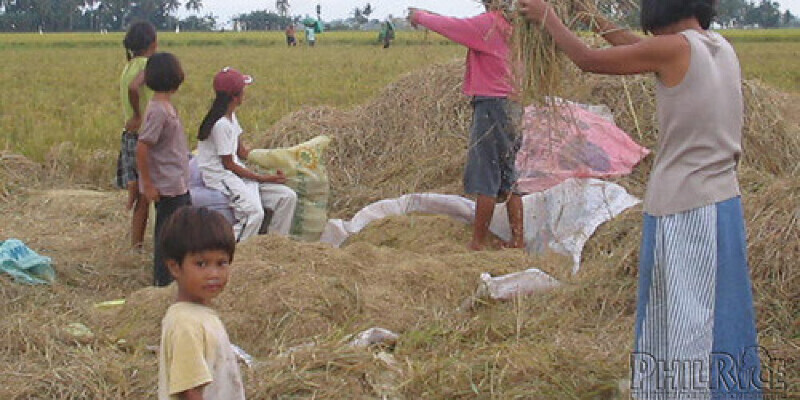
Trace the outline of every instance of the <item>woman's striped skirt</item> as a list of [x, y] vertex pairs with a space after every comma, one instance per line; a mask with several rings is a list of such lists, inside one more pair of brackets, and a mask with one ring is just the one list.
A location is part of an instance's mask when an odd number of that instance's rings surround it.
[[631, 358], [631, 386], [633, 397], [641, 399], [761, 399], [760, 364], [756, 333], [752, 292], [747, 261], [744, 221], [740, 196], [722, 202], [676, 214], [658, 217], [645, 214], [640, 257], [639, 283], [635, 332], [635, 351]]

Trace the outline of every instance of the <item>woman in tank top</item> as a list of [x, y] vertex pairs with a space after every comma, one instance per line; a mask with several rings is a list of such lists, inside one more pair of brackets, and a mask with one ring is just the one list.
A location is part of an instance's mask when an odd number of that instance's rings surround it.
[[642, 37], [594, 14], [591, 25], [613, 46], [602, 49], [589, 48], [559, 20], [550, 5], [541, 0], [519, 0], [520, 11], [530, 20], [540, 24], [550, 33], [559, 48], [582, 70], [602, 74], [625, 75], [655, 73], [659, 135], [654, 163], [645, 195], [643, 234], [639, 265], [639, 280], [634, 351], [631, 360], [631, 390], [635, 398], [661, 399], [742, 396], [757, 398], [764, 383], [759, 380], [759, 360], [751, 286], [747, 263], [744, 221], [736, 170], [741, 151], [743, 107], [739, 61], [730, 44], [718, 34], [709, 30], [715, 0], [641, 0], [642, 29], [653, 36]]

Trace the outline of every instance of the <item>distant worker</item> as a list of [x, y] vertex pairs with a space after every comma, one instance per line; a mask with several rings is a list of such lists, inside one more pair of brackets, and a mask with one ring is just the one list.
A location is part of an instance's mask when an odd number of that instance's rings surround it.
[[313, 47], [315, 46], [315, 28], [313, 27], [306, 26], [305, 29], [305, 36], [308, 46]]
[[381, 30], [380, 37], [383, 43], [383, 48], [389, 48], [391, 44], [395, 37], [395, 27], [392, 21], [392, 16], [390, 15], [384, 23]]
[[291, 47], [295, 47], [297, 45], [296, 34], [295, 28], [293, 24], [289, 24], [285, 30], [287, 46]]

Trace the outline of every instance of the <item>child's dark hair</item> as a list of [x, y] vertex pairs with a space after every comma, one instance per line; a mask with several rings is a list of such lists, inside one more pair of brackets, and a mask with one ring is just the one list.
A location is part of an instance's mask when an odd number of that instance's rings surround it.
[[138, 21], [131, 24], [123, 40], [123, 44], [125, 48], [127, 60], [129, 61], [133, 58], [141, 55], [156, 41], [157, 35], [155, 27], [149, 21]]
[[198, 140], [204, 140], [209, 137], [212, 129], [216, 122], [226, 114], [229, 105], [233, 98], [229, 93], [218, 91], [214, 100], [208, 112], [204, 118], [198, 130], [198, 134], [197, 136]]
[[173, 54], [161, 52], [153, 55], [148, 59], [145, 70], [145, 82], [148, 87], [156, 92], [169, 92], [177, 90], [184, 80], [184, 74], [180, 62]]
[[186, 254], [217, 250], [226, 252], [233, 262], [236, 241], [231, 224], [218, 212], [204, 207], [186, 206], [178, 209], [166, 221], [160, 232], [158, 245], [163, 253], [164, 259], [171, 259], [181, 264]]
[[716, 0], [642, 0], [641, 7], [641, 25], [645, 33], [652, 33], [656, 30], [670, 25], [683, 19], [691, 17], [696, 17], [703, 29], [709, 29], [712, 20], [715, 15], [715, 6]]

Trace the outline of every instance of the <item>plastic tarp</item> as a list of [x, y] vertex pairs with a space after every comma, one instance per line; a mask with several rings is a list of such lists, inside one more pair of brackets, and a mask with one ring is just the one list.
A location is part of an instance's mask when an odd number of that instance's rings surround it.
[[494, 300], [510, 300], [517, 296], [522, 296], [550, 289], [562, 285], [558, 281], [539, 269], [533, 268], [497, 277], [493, 277], [488, 273], [484, 273], [480, 275], [481, 285], [478, 290], [477, 297], [482, 298], [487, 297]]
[[4, 272], [10, 275], [18, 282], [34, 285], [43, 284], [52, 284], [55, 280], [55, 272], [51, 265], [51, 259], [45, 256], [41, 256], [29, 248], [21, 241], [17, 239], [8, 239], [0, 243], [0, 268]]
[[[631, 195], [621, 186], [596, 179], [573, 179], [565, 181], [546, 191], [523, 196], [525, 241], [527, 253], [540, 252], [550, 249], [561, 254], [571, 256], [574, 262], [573, 273], [579, 270], [582, 248], [599, 225], [640, 202], [637, 198]], [[370, 223], [388, 216], [421, 213], [446, 215], [466, 223], [471, 223], [474, 215], [474, 201], [460, 196], [426, 193], [404, 195], [398, 198], [382, 200], [369, 205], [358, 211], [350, 221], [335, 219], [329, 220], [322, 234], [320, 241], [340, 247], [349, 236], [358, 232]], [[505, 204], [499, 204], [495, 209], [490, 230], [504, 241], [511, 237]]]
[[630, 138], [628, 134], [616, 126], [609, 110], [604, 106], [589, 106], [554, 98], [552, 106], [546, 107], [529, 106], [525, 110], [522, 125], [523, 136], [521, 148], [517, 155], [516, 166], [519, 173], [518, 187], [522, 192], [529, 193], [542, 191], [554, 186], [569, 178], [605, 178], [627, 175], [650, 151], [639, 145]]

